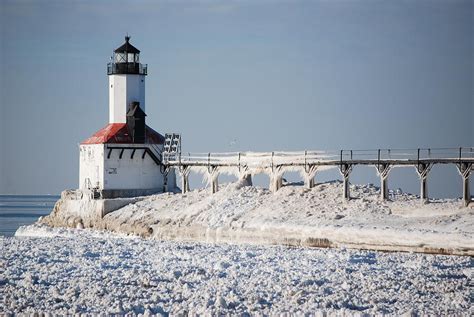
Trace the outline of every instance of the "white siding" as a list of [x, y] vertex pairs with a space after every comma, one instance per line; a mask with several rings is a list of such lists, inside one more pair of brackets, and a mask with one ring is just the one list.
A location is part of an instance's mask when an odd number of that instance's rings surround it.
[[104, 180], [104, 144], [92, 144], [88, 145], [80, 145], [80, 157], [79, 180], [79, 189], [87, 189], [89, 186], [93, 187], [97, 187], [103, 190]]
[[132, 150], [130, 149], [125, 149], [121, 159], [119, 158], [120, 154], [120, 150], [113, 150], [109, 159], [105, 156], [104, 181], [104, 188], [107, 189], [163, 189], [163, 176], [158, 165], [154, 162], [150, 156], [146, 154], [144, 160], [142, 157], [144, 150], [140, 149], [136, 150], [133, 159], [131, 158]]
[[109, 123], [126, 123], [126, 114], [128, 105], [134, 101], [138, 101], [143, 111], [145, 111], [145, 75], [134, 75], [130, 74], [124, 75], [117, 74], [109, 76]]
[[[117, 149], [112, 150], [110, 158], [107, 158], [109, 151], [106, 144], [93, 144], [89, 145], [80, 145], [80, 162], [79, 185], [79, 189], [86, 189], [90, 187], [97, 187], [100, 189], [116, 189], [120, 190], [137, 189], [146, 189], [164, 190], [164, 177], [159, 167], [147, 153], [142, 160], [144, 149], [137, 149], [131, 159], [132, 149], [125, 149], [121, 159], [120, 154], [121, 150]], [[172, 170], [168, 175], [168, 188], [171, 189], [175, 187], [176, 183], [174, 171]], [[122, 144], [119, 146], [132, 147], [143, 147], [143, 145], [127, 144]]]

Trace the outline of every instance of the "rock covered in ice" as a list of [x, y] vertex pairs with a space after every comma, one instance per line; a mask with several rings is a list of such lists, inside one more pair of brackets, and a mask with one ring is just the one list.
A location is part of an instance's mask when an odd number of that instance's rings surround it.
[[[389, 201], [381, 201], [379, 189], [373, 185], [351, 185], [351, 200], [347, 202], [342, 198], [343, 185], [340, 181], [317, 184], [312, 190], [299, 186], [284, 186], [275, 193], [263, 188], [244, 186], [240, 183], [227, 185], [221, 184], [219, 191], [212, 195], [208, 189], [190, 191], [185, 194], [166, 193], [144, 197], [99, 219], [81, 219], [77, 213], [70, 214], [66, 209], [58, 208], [42, 222], [54, 226], [89, 227], [159, 239], [192, 240], [214, 242], [236, 242], [322, 246], [357, 247], [361, 245], [388, 250], [427, 251], [446, 250], [459, 254], [474, 254], [474, 208], [462, 208], [460, 199], [432, 200], [430, 204], [421, 205], [419, 197], [398, 191], [393, 192]], [[68, 205], [64, 200], [60, 205]]]

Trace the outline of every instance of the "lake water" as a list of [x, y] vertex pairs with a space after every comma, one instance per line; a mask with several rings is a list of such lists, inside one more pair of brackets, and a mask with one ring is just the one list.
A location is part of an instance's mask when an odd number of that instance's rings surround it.
[[49, 214], [53, 208], [55, 203], [61, 196], [47, 195], [0, 195], [0, 235], [7, 236], [13, 236], [16, 231], [20, 226], [34, 223], [40, 216], [44, 216]]

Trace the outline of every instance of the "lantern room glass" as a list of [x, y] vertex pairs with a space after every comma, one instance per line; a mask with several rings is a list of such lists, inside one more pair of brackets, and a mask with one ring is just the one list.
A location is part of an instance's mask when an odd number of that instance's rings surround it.
[[125, 63], [126, 61], [126, 54], [124, 53], [115, 53], [114, 56], [114, 62], [117, 63]]
[[114, 56], [114, 62], [117, 63], [139, 63], [139, 54], [129, 53], [115, 53]]

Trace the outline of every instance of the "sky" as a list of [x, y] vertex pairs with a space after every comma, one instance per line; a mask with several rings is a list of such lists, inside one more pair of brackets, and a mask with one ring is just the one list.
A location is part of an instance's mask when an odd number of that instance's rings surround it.
[[[58, 194], [64, 189], [78, 187], [79, 143], [108, 123], [108, 82], [106, 67], [113, 50], [123, 43], [125, 33], [131, 35], [131, 43], [141, 50], [141, 61], [148, 64], [146, 83], [147, 124], [162, 133], [181, 132], [184, 152], [312, 150], [448, 147], [474, 146], [474, 48], [474, 1], [122, 1], [15, 1], [1, 0], [0, 5], [0, 194]], [[429, 176], [430, 195], [437, 197], [457, 197], [461, 195], [461, 180], [454, 166], [435, 166]], [[413, 168], [392, 170], [388, 187], [418, 193], [420, 184]], [[350, 178], [353, 183], [379, 183], [374, 168], [357, 167]], [[340, 179], [339, 173], [335, 170], [317, 175], [317, 181]], [[289, 175], [290, 180], [297, 180], [296, 175]], [[256, 182], [264, 184], [263, 175]], [[200, 185], [196, 178], [191, 185]]]

